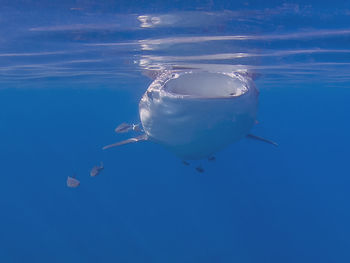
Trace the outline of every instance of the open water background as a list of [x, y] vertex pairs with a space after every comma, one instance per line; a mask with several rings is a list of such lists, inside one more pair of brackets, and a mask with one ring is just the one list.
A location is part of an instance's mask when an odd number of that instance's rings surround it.
[[[244, 1], [115, 1], [0, 1], [0, 235], [0, 262], [170, 262], [238, 262], [243, 263], [350, 262], [349, 154], [350, 70], [350, 3], [346, 1]], [[188, 167], [160, 146], [150, 143], [135, 144], [103, 152], [100, 147], [127, 137], [114, 134], [114, 128], [121, 122], [138, 122], [138, 102], [151, 80], [144, 75], [151, 70], [161, 70], [171, 66], [194, 67], [221, 71], [226, 70], [248, 69], [259, 74], [256, 84], [260, 91], [259, 122], [252, 132], [278, 142], [278, 148], [255, 141], [243, 140], [218, 153], [214, 163], [203, 162], [205, 174], [196, 173], [193, 165]], [[82, 184], [76, 189], [66, 188], [66, 177], [75, 174]], [[104, 161], [105, 169], [97, 178], [89, 178], [90, 168]]]

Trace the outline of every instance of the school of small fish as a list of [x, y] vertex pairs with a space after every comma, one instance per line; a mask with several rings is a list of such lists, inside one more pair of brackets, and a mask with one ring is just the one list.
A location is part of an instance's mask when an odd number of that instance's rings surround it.
[[[139, 132], [143, 131], [140, 126], [140, 124], [135, 124], [121, 123], [115, 130], [116, 133], [126, 133], [132, 131]], [[102, 149], [105, 149], [125, 144], [132, 142], [136, 142], [144, 139], [145, 135], [140, 135], [140, 136], [133, 138], [114, 144], [106, 146]], [[71, 176], [68, 176], [66, 181], [67, 187], [72, 188], [76, 188], [80, 186], [80, 182], [76, 177], [75, 175]], [[90, 172], [90, 177], [95, 177], [101, 173], [104, 169], [104, 165], [102, 161], [99, 166], [97, 165], [92, 168]], [[200, 173], [204, 173], [204, 170], [201, 165], [197, 167], [196, 166], [196, 170]], [[210, 156], [207, 161], [215, 161], [216, 158], [214, 156]], [[182, 163], [187, 166], [191, 164], [187, 160], [183, 160]]]

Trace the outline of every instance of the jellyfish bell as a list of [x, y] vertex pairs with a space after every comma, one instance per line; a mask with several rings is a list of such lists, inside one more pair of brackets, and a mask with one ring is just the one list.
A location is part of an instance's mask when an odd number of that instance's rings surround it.
[[[236, 72], [215, 72], [195, 70], [186, 70], [178, 72], [169, 70], [162, 73], [153, 81], [141, 99], [139, 105], [139, 113], [144, 134], [134, 138], [104, 147], [104, 149], [113, 147], [132, 142], [148, 140], [164, 146], [183, 160], [192, 160], [208, 158], [221, 149], [247, 136], [256, 121], [259, 93], [255, 86], [252, 75], [246, 71]], [[252, 139], [262, 139], [254, 135]], [[270, 141], [264, 139], [265, 143]]]

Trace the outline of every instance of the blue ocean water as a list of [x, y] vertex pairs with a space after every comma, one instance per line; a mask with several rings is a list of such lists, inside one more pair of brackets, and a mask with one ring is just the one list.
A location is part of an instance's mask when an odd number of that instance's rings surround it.
[[[243, 263], [350, 262], [349, 155], [350, 145], [348, 115], [350, 111], [350, 3], [346, 1], [319, 2], [261, 1], [151, 1], [0, 1], [0, 156], [1, 172], [0, 195], [0, 263], [24, 262], [238, 262]], [[246, 69], [257, 74], [256, 86], [260, 90], [258, 123], [251, 132], [278, 142], [278, 148], [253, 140], [242, 140], [217, 153], [215, 162], [203, 162], [204, 174], [198, 173], [192, 166], [184, 166], [178, 158], [159, 145], [146, 142], [102, 152], [102, 146], [129, 137], [114, 133], [115, 126], [123, 122], [139, 122], [138, 102], [152, 80], [146, 76], [173, 66], [226, 71]], [[90, 169], [102, 161], [106, 169], [94, 179], [89, 176]], [[67, 188], [66, 178], [75, 174], [82, 184], [77, 188]]]

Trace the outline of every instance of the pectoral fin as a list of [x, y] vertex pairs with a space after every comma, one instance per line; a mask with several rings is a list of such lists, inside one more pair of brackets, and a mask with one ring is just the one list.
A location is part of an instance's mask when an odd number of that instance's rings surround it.
[[144, 135], [141, 135], [137, 137], [132, 138], [122, 141], [112, 144], [105, 146], [102, 148], [103, 150], [119, 146], [126, 144], [133, 143], [141, 141], [145, 141], [148, 140], [148, 136], [146, 134], [142, 134]]
[[275, 142], [261, 137], [251, 134], [246, 135], [247, 138], [257, 140], [271, 144], [277, 147], [279, 145]]

